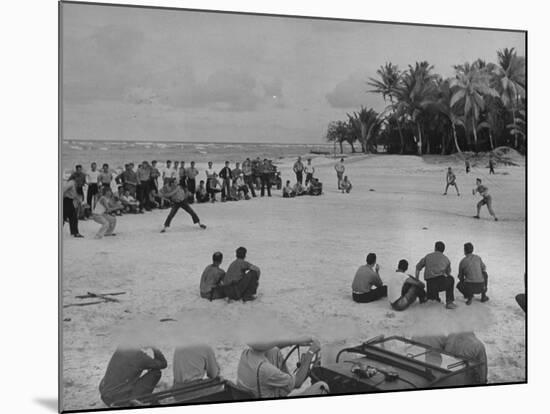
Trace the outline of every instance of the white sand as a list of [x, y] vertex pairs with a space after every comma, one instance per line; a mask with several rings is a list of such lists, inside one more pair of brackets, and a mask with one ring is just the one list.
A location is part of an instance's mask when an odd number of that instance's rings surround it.
[[[142, 215], [127, 215], [118, 219], [117, 236], [99, 241], [92, 239], [99, 225], [92, 221], [80, 222], [80, 230], [87, 238], [78, 240], [68, 237], [68, 226], [64, 229], [63, 258], [64, 278], [63, 303], [76, 303], [74, 296], [91, 292], [125, 291], [120, 304], [112, 303], [63, 309], [63, 317], [72, 319], [63, 323], [63, 373], [65, 409], [84, 409], [104, 406], [99, 399], [98, 385], [117, 343], [138, 336], [156, 342], [170, 362], [161, 379], [161, 388], [172, 384], [171, 360], [175, 344], [202, 341], [214, 346], [224, 377], [234, 380], [239, 356], [246, 340], [255, 336], [275, 336], [287, 333], [305, 333], [318, 337], [324, 346], [324, 357], [343, 345], [355, 345], [376, 335], [441, 333], [469, 329], [474, 330], [487, 346], [490, 383], [525, 380], [525, 319], [513, 296], [524, 291], [525, 251], [525, 171], [523, 167], [501, 167], [487, 181], [500, 222], [493, 222], [484, 208], [481, 221], [472, 218], [478, 198], [471, 195], [476, 176], [486, 177], [487, 170], [475, 170], [466, 177], [462, 165], [455, 165], [462, 196], [458, 198], [451, 187], [448, 197], [442, 196], [446, 164], [426, 164], [419, 157], [358, 155], [347, 161], [347, 173], [354, 186], [352, 194], [337, 193], [333, 160], [316, 158], [317, 175], [324, 184], [325, 194], [320, 197], [280, 198], [280, 191], [274, 190], [272, 198], [258, 198], [247, 201], [192, 206], [209, 229], [203, 231], [192, 225], [190, 217], [180, 210], [167, 234], [159, 233], [168, 210], [156, 211]], [[471, 241], [488, 266], [490, 302], [483, 304], [476, 300], [469, 308], [456, 290], [458, 309], [450, 312], [437, 304], [415, 306], [403, 313], [393, 312], [385, 300], [369, 304], [355, 304], [350, 297], [351, 281], [358, 266], [363, 264], [367, 252], [377, 252], [382, 278], [392, 274], [399, 259], [407, 258], [412, 273], [417, 260], [432, 250], [435, 240], [444, 240], [455, 276], [462, 255], [463, 243]], [[242, 245], [248, 248], [248, 259], [262, 269], [258, 300], [248, 303], [208, 302], [197, 295], [200, 275], [216, 249], [224, 253], [224, 269], [233, 260], [235, 248]], [[291, 161], [282, 162], [283, 180], [293, 179], [290, 169]], [[176, 322], [158, 322], [163, 318], [173, 318]]]

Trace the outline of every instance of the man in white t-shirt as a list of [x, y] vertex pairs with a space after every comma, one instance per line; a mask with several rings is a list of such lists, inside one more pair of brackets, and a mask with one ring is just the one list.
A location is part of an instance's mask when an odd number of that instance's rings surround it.
[[[242, 352], [238, 367], [237, 378], [237, 385], [243, 389], [253, 394], [255, 398], [275, 398], [302, 395], [318, 395], [328, 393], [328, 385], [321, 381], [317, 382], [304, 390], [298, 391], [308, 376], [311, 362], [315, 354], [321, 350], [319, 342], [310, 338], [295, 338], [295, 339], [250, 343], [248, 348]], [[302, 354], [299, 368], [295, 375], [290, 374], [279, 349], [295, 345], [309, 345], [308, 351]]]
[[87, 191], [87, 204], [93, 209], [95, 206], [98, 197], [99, 189], [98, 185], [99, 177], [100, 172], [97, 170], [97, 166], [96, 162], [91, 162], [91, 170], [86, 173], [86, 181], [88, 186]]
[[417, 279], [405, 273], [408, 269], [408, 264], [407, 260], [403, 259], [399, 261], [398, 268], [393, 276], [387, 279], [386, 283], [387, 287], [387, 294], [390, 305], [395, 311], [402, 311], [408, 308], [418, 298], [421, 304], [426, 301], [426, 293], [424, 289], [424, 283]]
[[164, 184], [170, 184], [172, 180], [171, 181], [172, 173], [173, 169], [171, 165], [171, 161], [169, 160], [167, 160], [165, 166], [162, 170], [163, 185]]
[[304, 168], [304, 172], [306, 173], [305, 185], [307, 186], [309, 182], [311, 182], [313, 179], [313, 175], [315, 171], [315, 168], [313, 167], [311, 158], [307, 158], [307, 163]]

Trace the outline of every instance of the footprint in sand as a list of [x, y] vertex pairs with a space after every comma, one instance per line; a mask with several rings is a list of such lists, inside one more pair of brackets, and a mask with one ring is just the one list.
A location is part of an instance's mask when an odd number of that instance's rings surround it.
[[388, 318], [393, 318], [395, 317], [395, 313], [391, 312], [388, 312], [384, 315]]

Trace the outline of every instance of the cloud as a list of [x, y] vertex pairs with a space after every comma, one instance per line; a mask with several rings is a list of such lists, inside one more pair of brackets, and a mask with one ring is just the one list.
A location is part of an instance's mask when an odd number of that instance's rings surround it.
[[326, 95], [326, 99], [330, 105], [335, 108], [344, 108], [344, 109], [356, 107], [363, 105], [368, 98], [367, 95], [367, 89], [366, 80], [363, 75], [353, 74], [336, 85], [333, 90]]
[[[156, 79], [157, 85], [156, 93], [164, 103], [177, 108], [208, 108], [221, 111], [250, 111], [256, 109], [264, 98], [256, 80], [251, 74], [231, 69], [221, 69], [212, 73], [203, 81], [198, 80], [191, 68], [187, 67], [182, 69], [178, 69], [176, 73], [172, 73], [168, 76], [162, 76]], [[172, 79], [167, 84], [163, 79]]]

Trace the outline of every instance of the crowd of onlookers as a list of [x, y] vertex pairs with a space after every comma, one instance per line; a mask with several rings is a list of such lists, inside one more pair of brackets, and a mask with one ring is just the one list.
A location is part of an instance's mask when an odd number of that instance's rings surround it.
[[[75, 237], [82, 237], [78, 230], [78, 220], [92, 218], [102, 226], [96, 237], [112, 235], [116, 221], [113, 216], [128, 213], [140, 214], [155, 209], [169, 208], [173, 203], [165, 194], [173, 191], [172, 184], [181, 187], [185, 192], [185, 203], [197, 203], [216, 202], [218, 192], [222, 202], [231, 201], [247, 200], [258, 195], [271, 197], [271, 187], [282, 188], [282, 194], [284, 198], [305, 195], [321, 195], [323, 191], [322, 183], [313, 176], [314, 169], [309, 158], [306, 166], [302, 164], [300, 156], [294, 167], [297, 180], [293, 187], [288, 180], [283, 188], [279, 173], [271, 160], [267, 159], [262, 160], [258, 157], [255, 161], [248, 158], [242, 163], [237, 162], [232, 166], [228, 160], [221, 169], [215, 169], [211, 161], [204, 172], [204, 179], [199, 178], [200, 173], [193, 160], [187, 167], [185, 161], [167, 161], [163, 167], [159, 167], [157, 161], [144, 161], [136, 167], [135, 163], [126, 163], [122, 171], [115, 171], [106, 163], [99, 169], [96, 162], [92, 162], [89, 171], [84, 171], [82, 165], [77, 165], [63, 186], [63, 220], [69, 222], [71, 234]], [[348, 192], [352, 188], [346, 176], [342, 181], [341, 189]], [[303, 184], [303, 172], [307, 176]]]

